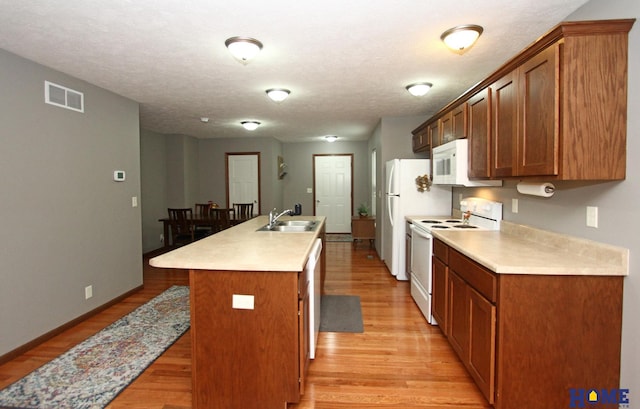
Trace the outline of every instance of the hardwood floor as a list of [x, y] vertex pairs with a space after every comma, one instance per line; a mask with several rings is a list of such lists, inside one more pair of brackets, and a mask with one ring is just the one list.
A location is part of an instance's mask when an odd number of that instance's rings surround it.
[[[342, 333], [320, 333], [316, 358], [310, 366], [305, 393], [299, 404], [289, 404], [288, 409], [382, 408], [466, 408], [471, 409], [490, 408], [438, 328], [428, 325], [410, 296], [408, 282], [397, 282], [388, 272], [373, 250], [359, 246], [355, 251], [350, 243], [326, 243], [327, 259], [327, 277], [325, 288], [326, 294], [351, 294], [360, 296], [365, 330], [362, 334]], [[153, 269], [145, 262], [144, 280], [145, 288], [121, 302], [44, 343], [0, 367], [0, 388], [5, 387], [83, 340], [173, 285], [188, 285], [188, 272], [180, 270]], [[108, 405], [107, 409], [191, 409], [191, 371], [190, 332], [187, 332], [127, 388]]]

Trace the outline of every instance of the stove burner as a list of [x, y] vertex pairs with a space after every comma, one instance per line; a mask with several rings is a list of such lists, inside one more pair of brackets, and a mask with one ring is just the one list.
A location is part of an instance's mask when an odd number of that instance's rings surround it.
[[457, 219], [449, 219], [451, 220], [446, 220], [447, 223], [461, 223], [461, 220]]
[[453, 226], [454, 228], [463, 229], [475, 229], [478, 227], [476, 226], [470, 225], [458, 224]]
[[450, 226], [442, 225], [434, 225], [430, 227], [433, 229], [446, 229], [450, 228]]
[[423, 220], [420, 222], [430, 224], [438, 224], [443, 222], [436, 220]]

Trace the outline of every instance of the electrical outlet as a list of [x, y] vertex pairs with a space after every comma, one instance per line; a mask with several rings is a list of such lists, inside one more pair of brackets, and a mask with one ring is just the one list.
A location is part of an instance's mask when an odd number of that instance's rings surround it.
[[594, 206], [587, 206], [586, 211], [586, 225], [589, 227], [598, 228], [598, 207]]
[[92, 285], [90, 285], [85, 287], [85, 299], [89, 299], [93, 297]]
[[138, 206], [138, 200], [137, 196], [133, 196], [132, 199], [132, 207], [135, 208]]
[[511, 209], [512, 213], [518, 213], [519, 209], [519, 200], [515, 198], [512, 199], [512, 204]]

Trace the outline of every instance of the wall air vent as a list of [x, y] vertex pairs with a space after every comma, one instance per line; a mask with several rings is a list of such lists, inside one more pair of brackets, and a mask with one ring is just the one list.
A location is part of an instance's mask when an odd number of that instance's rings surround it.
[[84, 112], [84, 95], [82, 92], [76, 91], [60, 85], [47, 81], [45, 81], [45, 102], [52, 105], [80, 112]]

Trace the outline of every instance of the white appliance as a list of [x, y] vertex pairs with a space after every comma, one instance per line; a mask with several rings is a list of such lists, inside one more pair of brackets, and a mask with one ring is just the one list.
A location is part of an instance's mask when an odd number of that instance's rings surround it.
[[451, 214], [451, 188], [443, 186], [432, 186], [430, 191], [419, 191], [416, 184], [416, 177], [429, 174], [430, 161], [425, 159], [394, 159], [386, 163], [386, 182], [385, 186], [386, 200], [386, 211], [383, 218], [382, 258], [393, 276], [400, 280], [409, 280], [406, 270], [406, 228], [405, 215], [436, 215]]
[[499, 230], [502, 217], [502, 203], [487, 200], [479, 198], [466, 198], [460, 202], [460, 209], [463, 214], [463, 219], [443, 218], [426, 218], [422, 220], [414, 220], [411, 226], [412, 231], [411, 290], [411, 295], [428, 322], [433, 325], [438, 325], [432, 315], [432, 272], [433, 230], [451, 230], [472, 232], [476, 231]]
[[471, 187], [472, 186], [501, 186], [503, 181], [493, 181], [489, 180], [475, 181], [470, 181], [468, 177], [468, 139], [457, 139], [433, 148], [433, 184], [440, 185], [458, 185]]
[[309, 315], [309, 336], [310, 356], [311, 360], [315, 358], [315, 354], [319, 332], [321, 309], [321, 272], [320, 257], [322, 249], [322, 241], [318, 238], [313, 245], [308, 258], [306, 269], [309, 279], [309, 304], [310, 308]]

